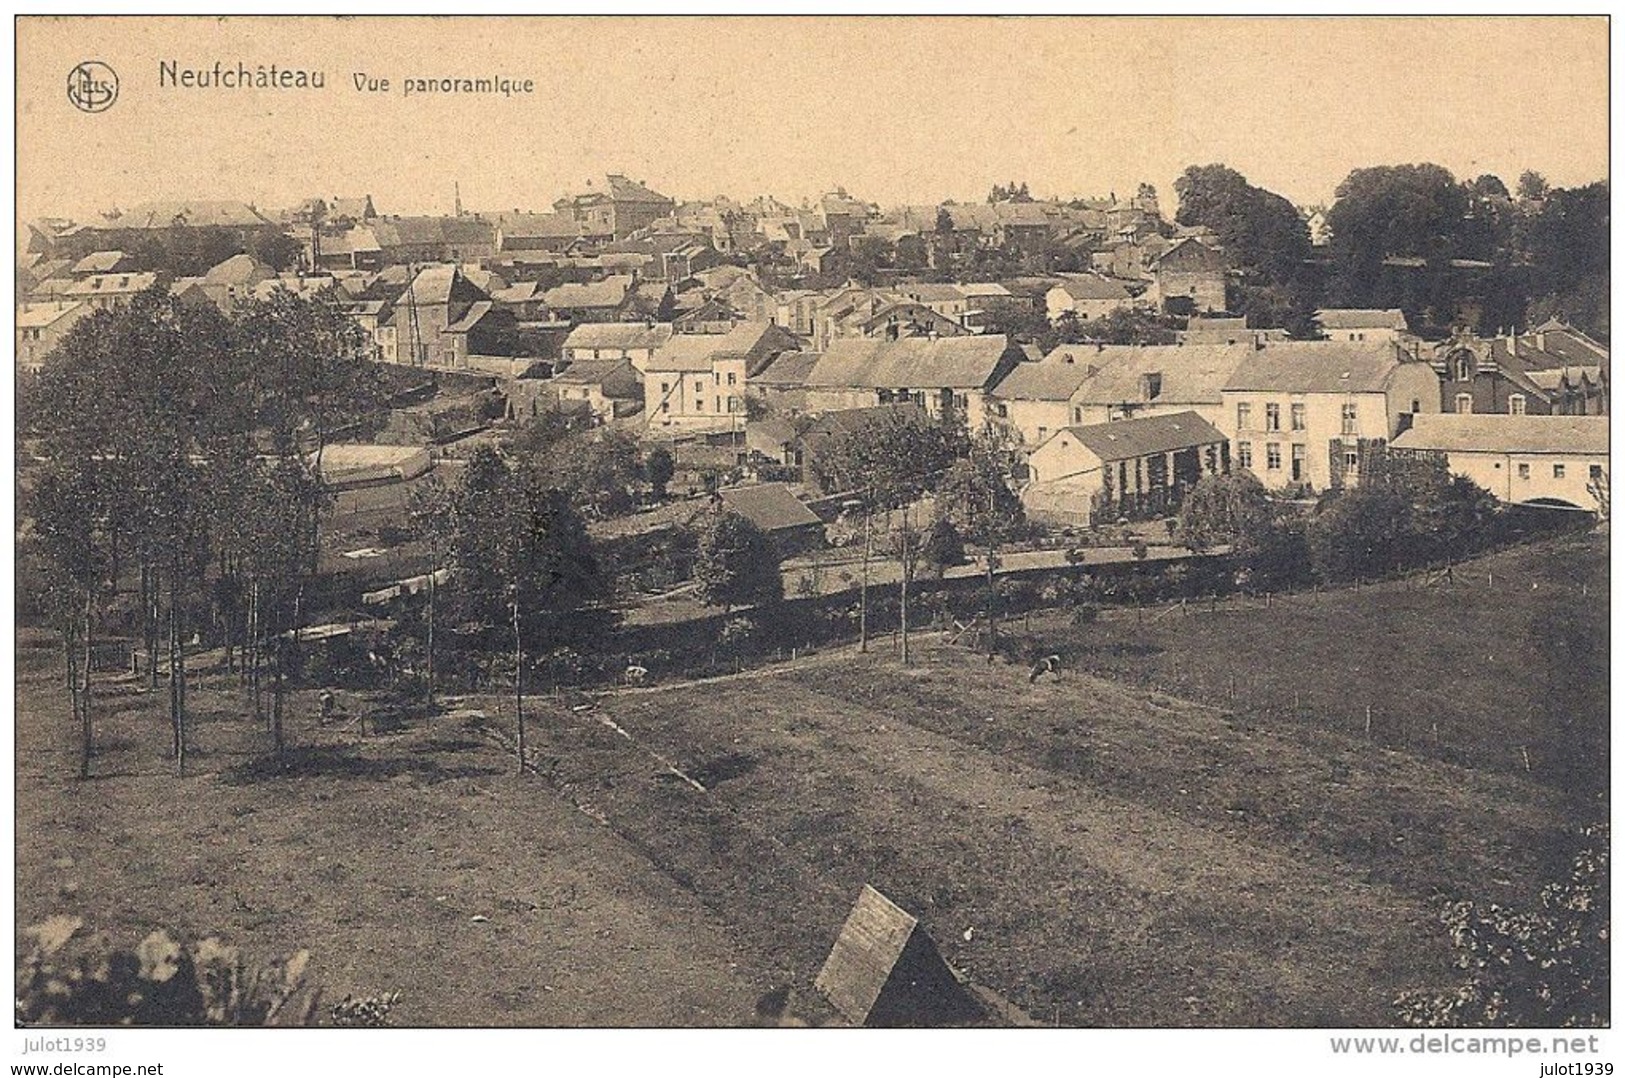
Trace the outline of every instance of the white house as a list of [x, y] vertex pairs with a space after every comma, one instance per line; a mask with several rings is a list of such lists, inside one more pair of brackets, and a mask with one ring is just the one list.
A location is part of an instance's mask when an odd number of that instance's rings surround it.
[[1417, 414], [1439, 412], [1438, 375], [1430, 364], [1416, 360], [1393, 343], [1273, 342], [1252, 352], [1225, 383], [1220, 427], [1232, 438], [1235, 467], [1250, 471], [1268, 487], [1277, 489], [1299, 484], [1320, 490], [1356, 483], [1371, 450], [1393, 438]]
[[963, 418], [974, 431], [990, 421], [989, 391], [1025, 358], [1021, 348], [1004, 334], [932, 338], [842, 338], [832, 341], [804, 380], [808, 411], [830, 411], [904, 402], [918, 403], [933, 419], [953, 414]]
[[1021, 494], [1025, 506], [1033, 517], [1084, 526], [1100, 519], [1171, 511], [1203, 475], [1228, 471], [1228, 443], [1224, 434], [1193, 411], [1084, 426], [1067, 426], [1050, 437], [1028, 458], [1028, 481]]
[[628, 359], [639, 372], [645, 372], [652, 354], [672, 338], [673, 330], [671, 324], [636, 322], [597, 322], [578, 325], [568, 335], [562, 345], [562, 359], [568, 362], [581, 360]]
[[649, 358], [644, 375], [645, 419], [651, 430], [717, 431], [743, 428], [748, 377], [764, 370], [782, 353], [800, 350], [800, 343], [792, 333], [769, 322], [742, 322], [724, 334], [679, 334], [671, 337]]
[[1408, 322], [1403, 311], [1399, 309], [1326, 308], [1316, 311], [1315, 317], [1327, 337], [1331, 340], [1374, 343], [1396, 341], [1409, 334]]
[[1068, 312], [1074, 312], [1080, 320], [1091, 321], [1107, 316], [1117, 309], [1131, 305], [1133, 300], [1128, 290], [1120, 281], [1097, 274], [1067, 274], [1046, 293], [1046, 311], [1051, 322], [1057, 321]]
[[1505, 503], [1559, 504], [1597, 511], [1599, 489], [1606, 491], [1609, 471], [1609, 421], [1607, 416], [1560, 416], [1446, 413], [1417, 416], [1413, 426], [1392, 441], [1393, 450], [1444, 454], [1452, 472], [1470, 479]]

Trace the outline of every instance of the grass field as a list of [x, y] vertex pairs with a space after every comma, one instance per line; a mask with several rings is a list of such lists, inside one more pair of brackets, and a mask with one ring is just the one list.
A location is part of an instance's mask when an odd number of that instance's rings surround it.
[[[845, 649], [716, 681], [607, 693], [581, 713], [548, 696], [529, 700], [533, 773], [520, 778], [495, 743], [512, 737], [512, 700], [473, 698], [405, 733], [361, 739], [352, 727], [313, 728], [309, 699], [299, 702], [297, 771], [270, 776], [252, 766], [264, 743], [228, 686], [198, 694], [197, 775], [171, 778], [161, 702], [132, 693], [109, 699], [97, 780], [72, 781], [72, 744], [49, 650], [24, 663], [19, 712], [19, 918], [73, 911], [129, 939], [155, 926], [222, 934], [257, 954], [309, 946], [336, 991], [403, 991], [402, 1022], [436, 1024], [747, 1023], [762, 993], [789, 986], [804, 1020], [832, 1020], [809, 987], [860, 887], [868, 882], [917, 915], [955, 967], [1035, 1022], [1086, 1025], [1389, 1025], [1397, 992], [1451, 981], [1450, 952], [1436, 913], [1440, 895], [1528, 905], [1564, 865], [1564, 829], [1606, 811], [1547, 762], [1561, 745], [1606, 744], [1606, 544], [1583, 536], [1508, 552], [1460, 569], [1452, 589], [1397, 584], [1137, 622], [1131, 611], [1079, 629], [1035, 616], [1025, 645], [1068, 648], [1066, 680], [1029, 683], [1026, 669], [924, 638], [915, 667]], [[1427, 736], [1390, 736], [1387, 699]], [[1254, 707], [1296, 687], [1300, 710]], [[1363, 732], [1364, 697], [1380, 706], [1372, 737]], [[1503, 750], [1531, 744], [1532, 769]], [[1228, 673], [1247, 674], [1232, 701]]]

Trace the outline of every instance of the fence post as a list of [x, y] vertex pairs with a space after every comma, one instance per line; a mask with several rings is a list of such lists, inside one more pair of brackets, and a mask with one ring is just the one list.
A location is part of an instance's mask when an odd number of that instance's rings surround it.
[[1372, 725], [1372, 710], [1369, 704], [1365, 708], [1365, 734], [1368, 739], [1371, 737]]

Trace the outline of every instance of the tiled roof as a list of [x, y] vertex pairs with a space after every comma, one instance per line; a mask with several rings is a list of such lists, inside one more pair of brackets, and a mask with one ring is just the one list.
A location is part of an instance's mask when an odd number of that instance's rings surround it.
[[803, 386], [808, 375], [821, 357], [822, 353], [812, 352], [786, 352], [781, 354], [755, 375], [749, 377], [749, 381], [755, 384], [782, 388]]
[[782, 483], [764, 483], [758, 485], [730, 488], [719, 491], [718, 496], [727, 508], [750, 520], [764, 532], [769, 532], [820, 525], [820, 519]]
[[1156, 374], [1162, 376], [1158, 400], [1178, 404], [1218, 404], [1222, 399], [1222, 392], [1238, 367], [1254, 353], [1251, 345], [1205, 344], [1142, 346], [1085, 344], [1058, 346], [1042, 362], [1065, 362], [1069, 356], [1073, 363], [1097, 367], [1097, 373], [1081, 382], [1075, 399], [1080, 403], [1107, 405], [1142, 400], [1144, 375]]
[[1095, 372], [1096, 368], [1086, 362], [1040, 361], [1020, 363], [992, 389], [991, 394], [999, 399], [1016, 400], [1067, 402], [1083, 382]]
[[868, 338], [841, 338], [833, 341], [807, 377], [808, 386], [900, 389], [905, 388], [936, 388], [979, 389], [985, 387], [997, 371], [1009, 345], [1008, 338], [1003, 334], [933, 338], [909, 338], [891, 341]]
[[1331, 330], [1387, 329], [1408, 331], [1408, 323], [1402, 309], [1327, 308], [1316, 311], [1316, 318], [1324, 329]]
[[606, 322], [577, 325], [563, 342], [563, 347], [574, 349], [657, 349], [672, 336], [672, 327], [666, 323], [647, 324], [643, 322]]
[[72, 272], [76, 274], [105, 273], [115, 271], [123, 261], [126, 255], [121, 251], [98, 251], [87, 255], [72, 266]]
[[633, 282], [632, 276], [614, 275], [592, 283], [565, 283], [548, 290], [542, 297], [547, 307], [558, 309], [585, 308], [615, 308], [624, 303]]
[[116, 216], [104, 216], [95, 226], [104, 229], [165, 229], [177, 224], [189, 227], [226, 227], [247, 228], [274, 227], [274, 223], [245, 203], [227, 200], [169, 201], [141, 203]]
[[724, 334], [679, 334], [671, 336], [655, 353], [648, 363], [649, 371], [697, 371], [710, 370], [714, 360], [721, 356], [743, 356], [756, 352], [766, 337], [778, 337], [787, 349], [794, 341], [781, 329], [767, 322], [740, 322]]
[[1555, 416], [1445, 413], [1416, 415], [1412, 428], [1399, 435], [1392, 443], [1395, 449], [1591, 455], [1606, 455], [1609, 448], [1609, 416]]
[[[1169, 415], [1158, 415], [1087, 426], [1064, 427], [1064, 432], [1076, 439], [1103, 461], [1125, 460], [1227, 441], [1226, 436], [1195, 412], [1182, 412]], [[1062, 437], [1062, 431], [1053, 437]]]
[[1066, 291], [1068, 295], [1077, 300], [1128, 300], [1131, 296], [1122, 283], [1110, 278], [1095, 274], [1064, 275], [1058, 286]]
[[1224, 389], [1304, 393], [1379, 392], [1385, 390], [1391, 377], [1402, 361], [1402, 353], [1390, 342], [1304, 341], [1269, 342], [1264, 348], [1249, 351], [1247, 357], [1224, 384]]

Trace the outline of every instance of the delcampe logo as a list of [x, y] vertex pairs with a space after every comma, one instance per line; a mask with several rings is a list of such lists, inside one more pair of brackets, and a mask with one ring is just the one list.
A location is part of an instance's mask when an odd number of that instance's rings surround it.
[[117, 75], [110, 66], [102, 62], [93, 60], [79, 63], [69, 73], [67, 80], [67, 97], [76, 108], [89, 113], [95, 113], [107, 110], [117, 99], [119, 83]]

